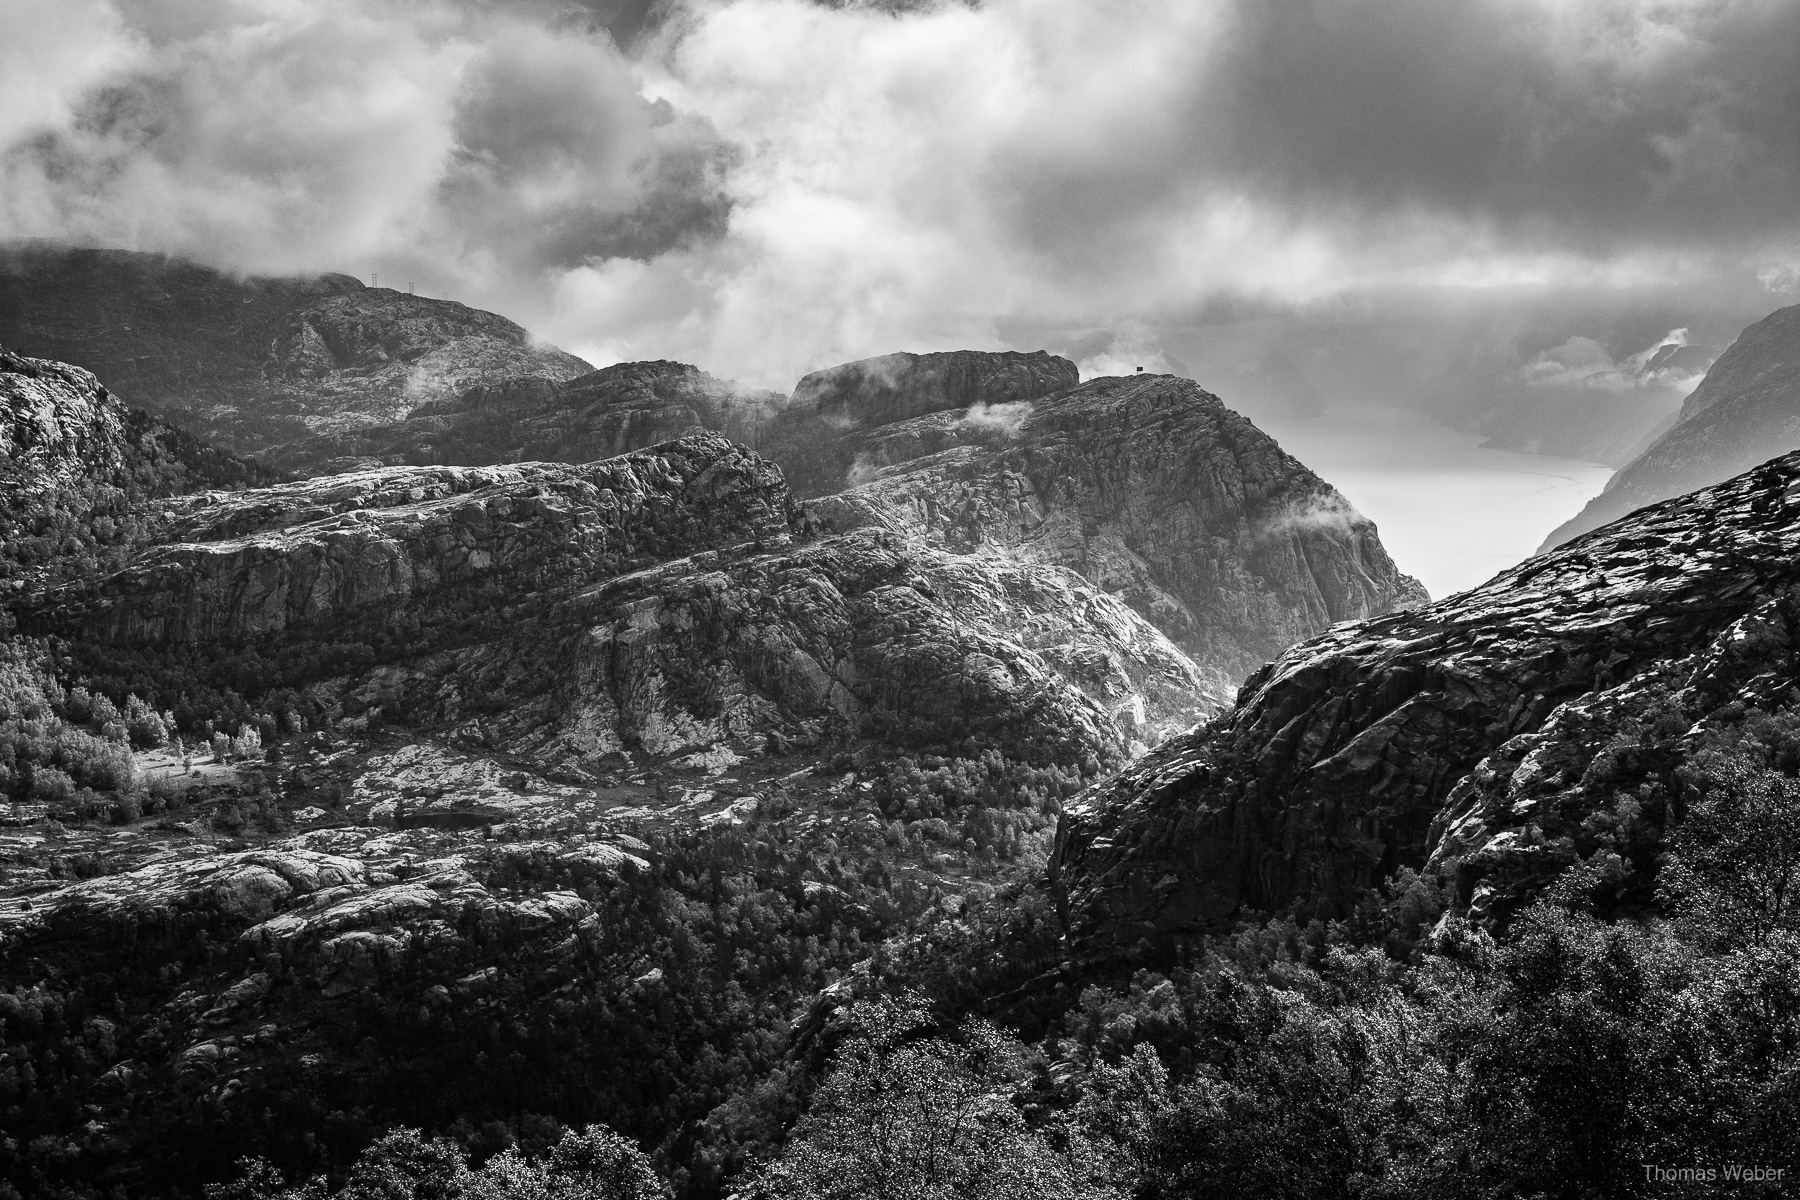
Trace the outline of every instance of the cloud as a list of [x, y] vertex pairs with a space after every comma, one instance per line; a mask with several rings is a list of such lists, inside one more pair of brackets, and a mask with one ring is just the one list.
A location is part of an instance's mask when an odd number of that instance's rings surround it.
[[[892, 351], [1006, 346], [1032, 331], [1203, 327], [1224, 312], [1286, 315], [1313, 331], [1451, 310], [1444, 297], [1500, 297], [1510, 311], [1553, 295], [1627, 315], [1645, 294], [1723, 295], [1746, 311], [1792, 285], [1800, 184], [1800, 7], [1777, 0], [1360, 0], [1018, 0], [814, 3], [809, 0], [116, 0], [15, 0], [0, 18], [0, 231], [175, 251], [241, 270], [371, 270], [503, 311], [593, 361], [670, 356], [783, 390], [808, 369]], [[1618, 348], [1593, 322], [1522, 336], [1523, 357], [1496, 356], [1496, 379], [1579, 333]], [[1499, 334], [1470, 321], [1461, 355], [1480, 355]]]
[[964, 414], [964, 422], [978, 429], [993, 432], [1010, 439], [1017, 438], [1034, 409], [1031, 401], [1014, 401], [991, 405], [979, 402], [969, 407]]
[[176, 252], [237, 269], [267, 272], [384, 268], [390, 278], [417, 277], [429, 287], [504, 291], [538, 287], [541, 274], [600, 258], [642, 259], [721, 235], [730, 203], [721, 183], [732, 153], [701, 119], [641, 96], [634, 69], [601, 28], [535, 18], [530, 7], [487, 9], [453, 3], [256, 0], [238, 4], [169, 1], [95, 8], [91, 26], [71, 32], [107, 70], [38, 74], [32, 120], [15, 121], [0, 154], [0, 232]]
[[1688, 328], [1676, 328], [1654, 344], [1616, 361], [1600, 343], [1589, 337], [1573, 336], [1561, 345], [1540, 354], [1519, 372], [1518, 379], [1531, 388], [1576, 387], [1615, 392], [1668, 388], [1684, 395], [1698, 384], [1711, 360], [1711, 353], [1684, 354], [1691, 342]]
[[1074, 355], [1083, 381], [1102, 376], [1130, 375], [1139, 372], [1188, 376], [1188, 370], [1185, 364], [1168, 353], [1158, 335], [1142, 320], [1126, 319], [1114, 329], [1096, 331], [1076, 340], [1065, 349], [1067, 353]]
[[1326, 492], [1289, 503], [1276, 514], [1257, 524], [1258, 536], [1267, 537], [1304, 531], [1319, 531], [1341, 534], [1359, 533], [1367, 529], [1369, 522], [1346, 498], [1335, 492]]

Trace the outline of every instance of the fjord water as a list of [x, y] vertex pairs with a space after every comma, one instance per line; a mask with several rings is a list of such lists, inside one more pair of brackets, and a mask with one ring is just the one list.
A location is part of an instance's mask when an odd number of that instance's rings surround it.
[[1412, 412], [1301, 417], [1257, 416], [1256, 421], [1288, 451], [1338, 488], [1379, 528], [1381, 540], [1399, 567], [1420, 580], [1435, 599], [1472, 587], [1532, 555], [1547, 533], [1572, 516], [1601, 491], [1612, 471], [1607, 465], [1482, 447], [1483, 436], [1439, 426]]

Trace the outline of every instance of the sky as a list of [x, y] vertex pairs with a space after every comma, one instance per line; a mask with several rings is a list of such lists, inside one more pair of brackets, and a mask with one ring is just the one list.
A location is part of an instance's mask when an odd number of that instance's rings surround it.
[[[0, 8], [0, 233], [172, 252], [244, 273], [347, 271], [500, 311], [592, 362], [677, 358], [756, 386], [786, 389], [807, 370], [896, 349], [1051, 348], [1079, 355], [1088, 374], [1144, 365], [1189, 374], [1265, 425], [1359, 423], [1404, 439], [1409, 419], [1587, 460], [1620, 450], [1592, 436], [1595, 419], [1638, 432], [1662, 418], [1742, 325], [1800, 297], [1800, 4], [1776, 0], [891, 0], [10, 0]], [[1645, 367], [1670, 340], [1692, 347], [1674, 368]], [[1326, 441], [1322, 474], [1356, 468]], [[1436, 434], [1418, 440], [1419, 455], [1455, 458]]]

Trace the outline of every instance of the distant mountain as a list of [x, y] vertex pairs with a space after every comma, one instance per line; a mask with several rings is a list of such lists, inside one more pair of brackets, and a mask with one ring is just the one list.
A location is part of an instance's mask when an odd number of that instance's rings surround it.
[[420, 403], [402, 421], [320, 435], [268, 448], [258, 456], [279, 468], [308, 475], [400, 465], [485, 465], [526, 460], [586, 463], [691, 434], [715, 430], [747, 446], [758, 443], [760, 428], [787, 400], [778, 394], [747, 389], [683, 363], [656, 361], [618, 364], [561, 382], [535, 375], [480, 384], [443, 399]]
[[1717, 354], [1706, 345], [1687, 343], [1687, 331], [1682, 328], [1654, 347], [1616, 362], [1592, 339], [1574, 338], [1534, 360], [1509, 380], [1510, 390], [1494, 409], [1476, 423], [1474, 430], [1487, 436], [1488, 447], [1624, 466], [1675, 422], [1685, 391], [1691, 389]]
[[870, 432], [890, 424], [934, 413], [963, 411], [980, 406], [1016, 404], [1063, 391], [1080, 382], [1074, 362], [1046, 353], [956, 351], [927, 354], [897, 353], [831, 367], [800, 379], [790, 400], [764, 432], [758, 447], [781, 463], [797, 496], [812, 497], [837, 492], [849, 483], [857, 459]]
[[1662, 830], [1687, 802], [1677, 767], [1703, 748], [1734, 746], [1751, 720], [1780, 729], [1800, 715], [1792, 683], [1800, 662], [1792, 631], [1792, 591], [1800, 581], [1800, 454], [1789, 454], [1716, 487], [1654, 505], [1444, 601], [1330, 631], [1290, 650], [1249, 680], [1232, 712], [1157, 749], [1065, 814], [1052, 866], [1084, 954], [1106, 958], [1140, 942], [1224, 930], [1239, 913], [1298, 905], [1307, 916], [1347, 917], [1366, 889], [1409, 867], [1477, 919], [1501, 922], [1578, 860], [1612, 861], [1609, 889], [1617, 904], [1650, 905]]
[[588, 364], [553, 347], [534, 346], [525, 329], [502, 317], [448, 301], [370, 287], [344, 274], [292, 279], [238, 277], [162, 255], [17, 242], [0, 246], [0, 342], [20, 353], [82, 366], [135, 403], [230, 449], [245, 453], [302, 437], [397, 421], [422, 404], [449, 398], [475, 385], [531, 377], [559, 382], [589, 371]]
[[1783, 308], [1745, 329], [1735, 342], [1712, 365], [1703, 380], [1683, 404], [1677, 421], [1612, 477], [1600, 495], [1546, 539], [1544, 549], [1557, 546], [1643, 506], [1723, 481], [1772, 457], [1800, 447], [1800, 307]]

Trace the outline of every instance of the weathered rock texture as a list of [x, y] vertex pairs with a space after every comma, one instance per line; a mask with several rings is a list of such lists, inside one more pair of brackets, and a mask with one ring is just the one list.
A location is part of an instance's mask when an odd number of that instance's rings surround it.
[[228, 487], [269, 482], [280, 477], [260, 465], [233, 457], [120, 402], [86, 370], [61, 363], [21, 357], [0, 347], [0, 597], [57, 579], [95, 571], [102, 558], [115, 559], [149, 538], [158, 516], [145, 507], [156, 499], [202, 487]]
[[159, 645], [250, 641], [271, 633], [380, 628], [447, 610], [504, 605], [545, 588], [568, 589], [664, 558], [786, 530], [786, 493], [777, 470], [749, 452], [713, 434], [625, 457], [580, 466], [542, 463], [486, 468], [407, 468], [349, 474], [241, 493], [211, 494], [172, 501], [165, 514], [164, 545], [149, 549], [122, 572], [54, 594], [36, 621], [105, 642]]
[[311, 434], [396, 421], [421, 404], [450, 397], [478, 384], [534, 376], [560, 382], [590, 370], [585, 362], [552, 347], [534, 346], [525, 330], [507, 319], [456, 303], [370, 287], [342, 274], [306, 279], [235, 278], [194, 264], [151, 254], [13, 244], [0, 251], [0, 341], [22, 353], [61, 360], [92, 370], [104, 384], [129, 396], [133, 402], [237, 451], [251, 451]]
[[1720, 482], [1775, 456], [1800, 447], [1800, 305], [1783, 308], [1745, 329], [1734, 344], [1720, 356], [1682, 407], [1678, 422], [1638, 456], [1623, 467], [1577, 516], [1556, 529], [1543, 544], [1547, 550], [1649, 504]]
[[805, 376], [765, 434], [762, 449], [781, 463], [797, 496], [810, 497], [836, 492], [849, 483], [864, 432], [927, 414], [1026, 401], [1073, 387], [1079, 382], [1079, 371], [1070, 360], [1045, 353], [955, 351], [922, 355], [897, 353], [837, 366]]
[[748, 390], [685, 364], [661, 361], [619, 364], [560, 383], [539, 375], [478, 385], [446, 398], [420, 404], [401, 422], [322, 435], [271, 448], [259, 457], [284, 470], [308, 475], [392, 465], [484, 465], [525, 460], [584, 462], [611, 457], [683, 436], [715, 430], [747, 446], [756, 442], [760, 425], [785, 399], [775, 394]]
[[[648, 869], [630, 846], [597, 839], [560, 844], [522, 843], [458, 853], [455, 839], [371, 828], [326, 830], [261, 850], [188, 856], [176, 855], [118, 874], [72, 884], [49, 895], [0, 897], [0, 954], [18, 945], [63, 939], [117, 941], [146, 937], [172, 940], [201, 931], [231, 936], [252, 959], [279, 961], [300, 985], [328, 998], [377, 985], [406, 963], [409, 954], [444, 954], [443, 970], [471, 943], [504, 935], [575, 953], [584, 931], [591, 937], [598, 919], [592, 906], [569, 891], [509, 898], [488, 889], [485, 881], [510, 859], [548, 858], [591, 878]], [[193, 1008], [203, 1027], [232, 1024], [252, 1016], [269, 990], [268, 976], [250, 976]]]
[[[993, 748], [1025, 761], [1075, 763], [1092, 754], [1107, 762], [1190, 724], [1223, 701], [1179, 651], [1127, 606], [1063, 569], [939, 552], [870, 530], [762, 551], [748, 548], [698, 555], [611, 580], [579, 598], [553, 638], [521, 635], [417, 666], [389, 683], [401, 705], [416, 712], [437, 704], [442, 721], [469, 720], [457, 731], [481, 744], [509, 744], [547, 772], [599, 772], [620, 755], [672, 756], [719, 746], [740, 755], [872, 740], [897, 747]], [[502, 711], [489, 713], [476, 700], [499, 692], [517, 697]]]
[[66, 363], [23, 357], [0, 345], [0, 487], [10, 499], [100, 482], [113, 483], [120, 472], [180, 473], [184, 481], [217, 486], [272, 482], [280, 476], [255, 464], [217, 450], [125, 404], [101, 385], [92, 373]]
[[1263, 432], [1192, 382], [1168, 375], [1103, 378], [1039, 399], [942, 411], [879, 426], [858, 438], [854, 488], [808, 506], [841, 527], [872, 523], [897, 532], [922, 532], [933, 542], [959, 551], [988, 546], [1030, 561], [1066, 566], [1123, 599], [1162, 630], [1226, 690], [1288, 646], [1338, 621], [1360, 619], [1424, 601], [1423, 588], [1395, 568], [1370, 521]]
[[[723, 747], [734, 755], [873, 739], [898, 746], [991, 746], [1021, 758], [1057, 762], [1114, 761], [1222, 704], [1225, 694], [1135, 611], [1069, 571], [993, 553], [960, 554], [873, 528], [821, 539], [816, 520], [793, 508], [777, 467], [720, 435], [704, 433], [595, 463], [383, 468], [247, 490], [162, 499], [140, 547], [120, 568], [68, 582], [17, 607], [27, 632], [65, 635], [100, 663], [126, 652], [188, 660], [252, 655], [269, 685], [322, 688], [326, 705], [348, 719], [375, 711], [579, 776], [621, 756], [663, 757]], [[54, 426], [77, 438], [81, 412]], [[357, 647], [346, 659], [321, 647]]]
[[1498, 576], [1482, 587], [1420, 609], [1336, 629], [1294, 648], [1248, 682], [1231, 713], [1162, 747], [1076, 805], [1065, 815], [1051, 869], [1066, 893], [1077, 941], [1099, 954], [1159, 937], [1220, 928], [1242, 909], [1278, 910], [1297, 903], [1318, 916], [1344, 916], [1365, 890], [1401, 867], [1423, 868], [1479, 916], [1498, 919], [1576, 860], [1617, 854], [1628, 877], [1653, 875], [1662, 824], [1682, 801], [1675, 770], [1696, 745], [1766, 713], [1793, 708], [1800, 667], [1794, 632], [1800, 625], [1800, 455], [1795, 453], [1709, 490], [1660, 504]]

